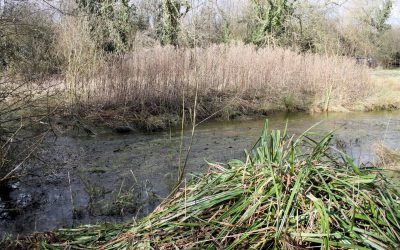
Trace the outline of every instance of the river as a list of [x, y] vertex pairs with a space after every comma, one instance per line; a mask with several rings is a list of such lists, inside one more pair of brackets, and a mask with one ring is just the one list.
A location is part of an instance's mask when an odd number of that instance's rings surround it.
[[[0, 235], [9, 234], [23, 234], [85, 224], [122, 222], [140, 218], [149, 213], [167, 196], [174, 184], [178, 170], [179, 155], [179, 146], [183, 141], [184, 157], [190, 138], [190, 128], [187, 128], [182, 142], [180, 129], [161, 132], [145, 133], [134, 133], [122, 135], [106, 129], [99, 129], [96, 136], [89, 136], [81, 133], [50, 136], [38, 153], [37, 157], [26, 166], [27, 174], [19, 180], [15, 180], [0, 188]], [[375, 161], [374, 146], [380, 142], [393, 149], [400, 147], [400, 111], [390, 112], [310, 114], [300, 113], [277, 113], [268, 117], [271, 129], [284, 129], [287, 120], [289, 133], [298, 135], [315, 124], [320, 123], [312, 130], [321, 133], [334, 130], [336, 135], [335, 146], [342, 147], [358, 162], [368, 163]], [[243, 149], [251, 147], [260, 135], [265, 119], [252, 120], [216, 121], [206, 122], [196, 127], [192, 150], [188, 158], [187, 176], [207, 170], [207, 162], [222, 162], [236, 158], [243, 159]]]

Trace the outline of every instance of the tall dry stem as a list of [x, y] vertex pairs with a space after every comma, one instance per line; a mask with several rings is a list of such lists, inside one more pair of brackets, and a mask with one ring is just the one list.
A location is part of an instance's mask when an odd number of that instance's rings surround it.
[[198, 86], [198, 119], [209, 116], [229, 103], [228, 111], [243, 113], [262, 113], [274, 110], [300, 110], [323, 111], [347, 108], [351, 108], [355, 101], [363, 99], [372, 92], [366, 68], [358, 65], [350, 58], [336, 56], [329, 57], [312, 54], [301, 54], [293, 51], [277, 48], [266, 48], [258, 49], [254, 46], [241, 44], [231, 45], [215, 45], [205, 48], [192, 48], [156, 47], [148, 49], [141, 49], [122, 56], [110, 55], [99, 55], [93, 47], [82, 47], [80, 39], [66, 44], [71, 62], [68, 69], [67, 86], [79, 98], [75, 98], [80, 104], [108, 108], [128, 107], [133, 113], [145, 113], [153, 115], [168, 113], [178, 114], [182, 107], [182, 93], [186, 92], [187, 108], [192, 106], [196, 90], [195, 82]]

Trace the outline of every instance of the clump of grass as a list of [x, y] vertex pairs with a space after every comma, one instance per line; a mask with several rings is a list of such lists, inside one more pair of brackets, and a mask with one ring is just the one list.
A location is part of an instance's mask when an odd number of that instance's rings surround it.
[[39, 242], [43, 249], [51, 249], [58, 247], [73, 249], [294, 249], [314, 247], [328, 249], [396, 249], [400, 248], [400, 201], [399, 192], [377, 169], [357, 167], [347, 155], [333, 150], [329, 146], [333, 136], [331, 132], [318, 140], [308, 132], [296, 139], [278, 131], [269, 132], [267, 124], [259, 140], [250, 153], [246, 153], [246, 161], [233, 160], [226, 164], [211, 164], [207, 173], [193, 178], [191, 183], [180, 190], [175, 196], [161, 204], [152, 214], [136, 223], [121, 225], [101, 225], [59, 230], [55, 232], [58, 243]]

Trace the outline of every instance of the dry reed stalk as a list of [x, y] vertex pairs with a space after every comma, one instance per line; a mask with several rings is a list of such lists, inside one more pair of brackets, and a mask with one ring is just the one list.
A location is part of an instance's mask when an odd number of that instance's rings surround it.
[[[300, 54], [293, 51], [277, 48], [257, 48], [253, 46], [240, 44], [232, 45], [215, 45], [205, 48], [186, 48], [158, 47], [138, 49], [126, 55], [103, 55], [92, 46], [82, 47], [88, 39], [84, 37], [64, 44], [66, 55], [70, 58], [67, 69], [66, 89], [73, 93], [74, 102], [86, 107], [99, 107], [104, 110], [127, 108], [135, 114], [161, 115], [166, 114], [180, 115], [182, 107], [182, 97], [184, 90], [188, 108], [192, 106], [195, 93], [194, 83], [198, 83], [198, 119], [207, 117], [228, 105], [228, 118], [233, 114], [264, 113], [277, 110], [294, 110], [321, 111], [343, 109], [351, 109], [354, 102], [362, 99], [371, 94], [372, 90], [366, 68], [355, 64], [352, 59], [343, 57], [329, 57], [312, 54]], [[70, 32], [85, 33], [75, 29]]]

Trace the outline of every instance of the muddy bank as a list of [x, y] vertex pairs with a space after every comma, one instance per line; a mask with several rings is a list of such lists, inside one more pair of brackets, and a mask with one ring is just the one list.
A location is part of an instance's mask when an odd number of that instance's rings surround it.
[[[175, 130], [153, 133], [139, 133], [119, 134], [113, 130], [97, 128], [92, 135], [83, 131], [56, 136], [50, 134], [36, 158], [27, 165], [26, 176], [17, 181], [10, 182], [0, 190], [0, 234], [24, 234], [36, 231], [45, 231], [60, 227], [107, 222], [120, 222], [142, 217], [152, 211], [169, 192], [175, 183], [179, 158], [180, 130]], [[271, 127], [283, 129], [288, 119], [290, 133], [299, 134], [318, 122], [323, 121], [313, 130], [320, 131], [337, 130], [338, 139], [334, 145], [345, 150], [360, 162], [374, 161], [373, 149], [376, 142], [381, 142], [392, 148], [398, 148], [400, 144], [400, 112], [389, 112], [322, 114], [313, 115], [307, 114], [288, 114], [282, 113], [269, 116]], [[215, 121], [202, 124], [197, 128], [192, 151], [189, 158], [187, 169], [188, 176], [193, 173], [205, 171], [207, 167], [206, 161], [222, 162], [229, 159], [242, 158], [244, 148], [250, 148], [260, 133], [265, 119], [224, 122]], [[189, 141], [189, 130], [184, 136], [184, 149]]]

